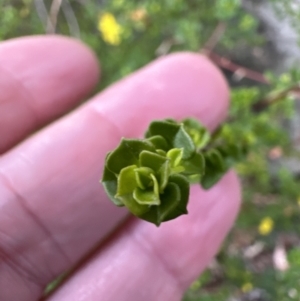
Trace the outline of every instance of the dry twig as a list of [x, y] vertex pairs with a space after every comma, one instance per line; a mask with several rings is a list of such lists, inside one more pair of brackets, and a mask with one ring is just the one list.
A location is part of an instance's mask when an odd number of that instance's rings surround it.
[[62, 2], [62, 0], [53, 0], [51, 5], [49, 14], [47, 22], [46, 33], [49, 34], [54, 34], [56, 30], [57, 19], [58, 15]]
[[220, 40], [225, 31], [227, 27], [227, 24], [223, 22], [219, 22], [218, 24], [209, 38], [205, 44], [202, 50], [203, 51], [206, 53], [208, 52], [209, 53], [213, 51], [213, 50]]
[[300, 91], [300, 83], [298, 83], [294, 85], [283, 90], [278, 92], [272, 93], [268, 95], [264, 98], [260, 100], [252, 106], [252, 111], [258, 113], [265, 110], [266, 109], [271, 105], [276, 103], [282, 101], [282, 99], [286, 98], [289, 94], [294, 93], [299, 93]]
[[244, 78], [245, 77], [258, 82], [265, 84], [269, 84], [269, 81], [260, 73], [241, 66], [232, 62], [228, 59], [219, 55], [212, 51], [216, 46], [222, 37], [222, 36], [226, 30], [227, 24], [221, 21], [216, 27], [204, 46], [200, 51], [202, 53], [208, 57], [217, 65], [222, 68], [230, 71], [234, 73], [234, 75], [240, 78]]

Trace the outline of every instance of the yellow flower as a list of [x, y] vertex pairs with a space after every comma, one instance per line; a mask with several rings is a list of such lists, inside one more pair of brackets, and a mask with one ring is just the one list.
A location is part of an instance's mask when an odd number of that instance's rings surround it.
[[262, 219], [259, 225], [258, 230], [261, 235], [267, 235], [271, 232], [272, 232], [274, 226], [274, 222], [271, 217], [266, 217]]
[[300, 206], [300, 195], [297, 200], [298, 205]]
[[251, 282], [246, 282], [241, 288], [242, 292], [245, 293], [246, 293], [252, 290], [253, 288], [253, 286]]
[[99, 18], [98, 25], [98, 29], [100, 32], [104, 41], [108, 44], [115, 45], [119, 45], [121, 42], [121, 38], [122, 28], [118, 22], [116, 20], [113, 14], [109, 13], [103, 13]]

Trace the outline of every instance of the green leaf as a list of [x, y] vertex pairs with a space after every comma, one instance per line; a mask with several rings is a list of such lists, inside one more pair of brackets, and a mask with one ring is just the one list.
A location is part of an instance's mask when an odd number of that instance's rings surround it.
[[139, 158], [139, 162], [141, 166], [150, 168], [157, 172], [168, 159], [167, 158], [155, 153], [147, 151], [142, 151], [140, 154]]
[[174, 119], [170, 118], [166, 118], [165, 120], [164, 118], [164, 121], [174, 124], [178, 124], [178, 122]]
[[169, 147], [172, 146], [174, 138], [176, 135], [180, 127], [180, 125], [174, 122], [169, 122], [168, 120], [165, 120], [161, 121], [152, 121], [146, 133], [146, 138], [149, 138], [155, 136], [162, 136], [166, 141], [169, 145]]
[[139, 188], [140, 187], [142, 189], [146, 189], [150, 184], [152, 181], [151, 176], [149, 176], [155, 172], [150, 168], [146, 167], [139, 167], [141, 168], [137, 168], [133, 171], [135, 172], [136, 180]]
[[139, 217], [158, 226], [163, 222], [169, 220], [173, 219], [183, 214], [187, 214], [186, 206], [187, 206], [189, 195], [189, 183], [185, 176], [179, 175], [172, 175], [164, 193], [160, 195], [161, 204], [158, 206], [151, 206], [150, 210]]
[[182, 119], [182, 123], [183, 123], [185, 128], [187, 129], [185, 130], [191, 129], [195, 129], [200, 130], [205, 127], [196, 119], [194, 118], [187, 118], [183, 120]]
[[156, 153], [164, 157], [166, 157], [166, 152], [160, 149], [158, 149], [157, 148]]
[[171, 173], [172, 174], [180, 173], [184, 171], [184, 167], [181, 165], [180, 164], [182, 160], [183, 154], [183, 149], [179, 149], [173, 148], [175, 149], [171, 149], [167, 154], [167, 157], [170, 159]]
[[247, 153], [247, 146], [242, 143], [238, 144], [238, 143], [234, 144], [231, 144], [223, 145], [220, 147], [218, 149], [224, 158], [228, 166], [229, 167], [230, 167], [236, 163], [244, 159]]
[[164, 190], [168, 182], [171, 171], [170, 164], [169, 160], [167, 160], [161, 167], [158, 171], [157, 174], [157, 176], [159, 184], [159, 190], [161, 194]]
[[[177, 174], [170, 176], [169, 183], [166, 188], [163, 195], [161, 195], [161, 204], [162, 204], [159, 208], [161, 216], [161, 222], [173, 219], [181, 215], [188, 213], [187, 208], [189, 197], [190, 185], [188, 179], [182, 175]], [[180, 194], [180, 200], [176, 201], [176, 205], [172, 205], [176, 198], [175, 199], [175, 194], [174, 185], [179, 188]], [[173, 203], [172, 201], [173, 197], [174, 199]], [[173, 194], [174, 197], [170, 196]]]
[[148, 205], [142, 205], [136, 202], [137, 201], [133, 198], [133, 194], [129, 194], [126, 196], [122, 197], [122, 201], [127, 208], [132, 214], [141, 218], [145, 213], [149, 211], [151, 207]]
[[163, 137], [167, 142], [169, 146], [169, 149], [174, 148], [183, 148], [183, 157], [184, 159], [188, 158], [192, 155], [195, 150], [195, 146], [191, 138], [185, 130], [183, 125], [168, 121], [164, 120], [165, 121], [155, 121], [151, 123], [146, 134], [147, 139], [148, 138], [159, 135]]
[[198, 150], [202, 149], [207, 146], [211, 138], [211, 136], [208, 130], [197, 120], [192, 118], [188, 118], [188, 119], [183, 120], [184, 127], [187, 132], [191, 137]]
[[128, 194], [132, 194], [135, 189], [138, 185], [136, 178], [135, 171], [137, 167], [136, 165], [132, 165], [122, 169], [118, 177], [117, 186], [118, 184], [117, 190], [117, 194], [114, 196], [117, 198]]
[[150, 168], [155, 171], [155, 174], [157, 177], [159, 185], [159, 191], [162, 192], [166, 185], [168, 181], [168, 178], [170, 174], [170, 159], [164, 156], [159, 155], [155, 153], [152, 153], [147, 151], [143, 151], [140, 155], [140, 165], [144, 167]]
[[244, 160], [247, 154], [248, 149], [247, 144], [246, 142], [230, 143], [224, 141], [221, 145], [216, 148], [219, 152], [221, 155], [226, 166], [227, 170], [234, 166], [237, 162]]
[[108, 156], [106, 160], [106, 165], [109, 170], [116, 174], [117, 174], [125, 167], [132, 165], [138, 165], [139, 158], [139, 154], [144, 150], [155, 152], [155, 148], [149, 141], [145, 140], [129, 140], [123, 138], [119, 146], [112, 152]]
[[103, 185], [105, 191], [108, 196], [113, 203], [118, 206], [124, 206], [124, 204], [119, 200], [115, 198], [115, 195], [117, 191], [117, 178], [115, 174], [109, 171], [107, 167], [105, 166], [102, 180], [101, 181]]
[[228, 169], [224, 160], [220, 152], [216, 150], [212, 150], [204, 154], [205, 162], [205, 172], [202, 178], [201, 179], [201, 184], [204, 189], [208, 189], [210, 188], [218, 182], [224, 175], [227, 171]]
[[[105, 190], [112, 201], [119, 206], [125, 205], [131, 213], [158, 226], [163, 222], [187, 213], [187, 206], [189, 195], [189, 185], [197, 180], [206, 189], [210, 188], [221, 179], [226, 172], [235, 162], [241, 160], [245, 155], [247, 142], [234, 143], [235, 139], [229, 141], [221, 129], [211, 137], [208, 131], [196, 119], [187, 119], [179, 125], [175, 120], [168, 119], [163, 121], [155, 121], [151, 123], [146, 134], [147, 139], [141, 140], [123, 139], [118, 147], [107, 155], [102, 182]], [[199, 149], [206, 147], [201, 153]]]
[[157, 219], [158, 219], [157, 223], [159, 224], [164, 221], [168, 220], [168, 216], [169, 216], [173, 213], [174, 218], [187, 213], [186, 210], [182, 212], [176, 212], [176, 210], [180, 203], [181, 199], [181, 192], [179, 186], [174, 183], [168, 183], [163, 195], [161, 197], [161, 204], [162, 205], [157, 208]]
[[154, 145], [156, 149], [167, 151], [168, 149], [169, 148], [167, 143], [165, 139], [161, 136], [157, 135], [158, 136], [153, 136], [147, 139], [149, 141]]
[[198, 175], [202, 176], [204, 174], [205, 168], [205, 161], [204, 157], [202, 153], [195, 153], [192, 157], [187, 160], [183, 161], [182, 163], [184, 167], [184, 171], [183, 174], [186, 175]]
[[155, 193], [151, 190], [143, 190], [139, 188], [136, 188], [133, 194], [133, 196], [137, 203], [141, 204], [142, 205], [158, 205], [160, 204], [160, 200]]
[[182, 147], [181, 149], [173, 148], [175, 149], [172, 149], [167, 152], [167, 156], [170, 160], [171, 167], [175, 167], [179, 165], [182, 159], [183, 155], [183, 151]]
[[181, 125], [179, 130], [176, 135], [174, 139], [174, 143], [173, 144], [175, 148], [181, 148], [183, 149], [183, 153], [182, 158], [185, 159], [189, 158], [194, 154], [195, 150], [196, 150], [195, 145], [190, 136], [185, 130], [183, 126], [184, 125]]

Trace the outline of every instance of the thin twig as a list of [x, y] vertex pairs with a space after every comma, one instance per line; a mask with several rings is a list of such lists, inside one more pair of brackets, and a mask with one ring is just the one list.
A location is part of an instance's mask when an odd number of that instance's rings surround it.
[[[208, 57], [217, 65], [224, 69], [228, 70], [232, 72], [236, 75], [241, 78], [245, 77], [252, 80], [265, 84], [270, 84], [269, 80], [262, 74], [234, 63], [228, 59], [224, 57], [220, 56], [213, 51], [217, 44], [220, 40], [226, 29], [227, 24], [221, 21], [216, 27], [204, 46], [200, 51], [202, 53]], [[291, 93], [294, 92], [300, 92], [300, 83], [298, 83], [284, 90], [274, 93], [269, 94], [264, 98], [255, 103], [251, 108], [252, 111], [258, 113], [265, 110], [271, 105], [281, 101]]]
[[300, 83], [298, 83], [294, 85], [283, 90], [278, 92], [272, 93], [268, 95], [264, 98], [255, 103], [251, 108], [253, 112], [259, 113], [265, 110], [270, 106], [281, 101], [285, 98], [291, 93], [299, 93], [300, 91]]
[[218, 24], [211, 35], [207, 41], [204, 45], [202, 51], [209, 52], [213, 51], [213, 50], [216, 46], [220, 40], [224, 33], [227, 27], [227, 24], [223, 22], [219, 22]]
[[71, 5], [68, 0], [66, 0], [62, 2], [62, 10], [64, 14], [69, 28], [70, 34], [70, 35], [79, 39], [80, 39], [80, 28], [75, 14], [73, 10]]
[[269, 84], [269, 81], [260, 73], [241, 66], [232, 62], [232, 61], [213, 52], [213, 50], [216, 46], [220, 40], [227, 28], [227, 24], [223, 22], [219, 22], [218, 24], [209, 38], [202, 49], [200, 49], [200, 52], [205, 55], [209, 58], [217, 65], [222, 68], [230, 71], [240, 78], [244, 78], [245, 77], [264, 84]]
[[56, 30], [57, 19], [58, 15], [62, 2], [62, 0], [53, 0], [51, 5], [50, 10], [49, 17], [47, 21], [47, 26], [46, 33], [50, 34], [54, 34]]
[[45, 4], [43, 0], [34, 0], [34, 1], [36, 12], [40, 20], [43, 25], [45, 31], [46, 33], [47, 23], [48, 18], [49, 20], [47, 9]]
[[222, 68], [223, 68], [232, 72], [239, 75], [241, 78], [245, 77], [252, 80], [265, 84], [269, 84], [269, 81], [260, 73], [247, 68], [246, 68], [234, 63], [228, 59], [217, 54], [213, 52], [210, 52], [205, 54], [216, 64]]

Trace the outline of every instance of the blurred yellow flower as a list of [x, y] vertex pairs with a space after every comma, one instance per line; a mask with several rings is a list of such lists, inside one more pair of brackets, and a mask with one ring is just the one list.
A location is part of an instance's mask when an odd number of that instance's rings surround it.
[[259, 225], [258, 230], [261, 235], [267, 235], [271, 233], [273, 229], [274, 225], [274, 221], [270, 217], [266, 217], [262, 219]]
[[103, 13], [99, 18], [98, 25], [98, 29], [100, 32], [104, 41], [108, 44], [115, 45], [119, 45], [121, 42], [121, 38], [122, 28], [118, 22], [116, 20], [113, 14], [109, 13]]
[[253, 284], [250, 282], [246, 282], [241, 288], [242, 292], [246, 293], [252, 290], [253, 288]]
[[297, 200], [298, 205], [300, 206], [300, 195]]

